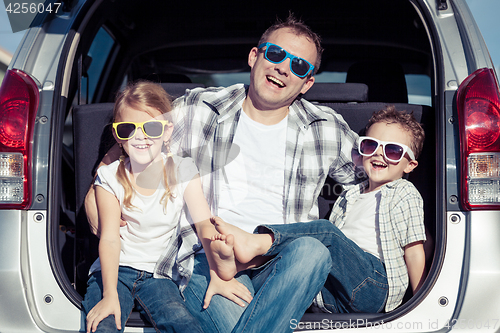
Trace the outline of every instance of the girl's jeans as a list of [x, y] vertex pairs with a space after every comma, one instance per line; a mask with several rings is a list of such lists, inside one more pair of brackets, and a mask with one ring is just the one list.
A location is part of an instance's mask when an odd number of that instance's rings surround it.
[[[203, 332], [199, 323], [191, 314], [187, 309], [176, 284], [171, 279], [161, 279], [153, 278], [153, 274], [124, 266], [120, 266], [119, 269], [117, 288], [120, 302], [122, 330], [119, 332], [123, 332], [127, 320], [134, 306], [134, 302], [137, 301], [138, 308], [141, 314], [149, 320], [157, 332]], [[96, 271], [89, 278], [87, 290], [84, 300], [82, 303], [86, 315], [102, 298], [102, 280], [101, 271]], [[98, 327], [96, 332], [118, 332], [115, 322], [114, 316], [110, 315], [99, 323]]]
[[322, 292], [325, 308], [334, 313], [347, 313], [356, 312], [375, 313], [383, 311], [388, 292], [388, 285], [385, 267], [381, 261], [373, 255], [364, 251], [352, 241], [345, 236], [337, 227], [327, 220], [317, 220], [312, 222], [302, 223], [295, 223], [283, 225], [266, 225], [256, 228], [257, 233], [273, 233], [275, 241], [266, 255], [274, 255], [278, 253], [297, 238], [306, 236], [315, 238], [327, 247], [330, 253], [332, 261], [332, 267]]

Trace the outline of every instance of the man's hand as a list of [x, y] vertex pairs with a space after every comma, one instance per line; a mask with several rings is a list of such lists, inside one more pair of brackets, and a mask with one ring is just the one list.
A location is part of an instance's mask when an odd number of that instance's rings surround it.
[[[100, 238], [100, 223], [99, 223], [97, 207], [95, 195], [95, 189], [93, 184], [88, 192], [85, 198], [85, 208], [87, 217], [91, 232], [95, 235]], [[122, 218], [120, 221], [120, 227], [126, 226], [126, 221]]]
[[100, 228], [96, 201], [94, 184], [92, 185], [89, 190], [85, 198], [84, 204], [87, 217], [90, 229], [92, 233], [99, 237], [100, 237]]
[[229, 281], [225, 281], [219, 278], [215, 272], [211, 271], [210, 273], [211, 277], [209, 286], [206, 293], [203, 307], [204, 309], [208, 308], [213, 295], [218, 294], [225, 297], [230, 300], [242, 307], [246, 306], [244, 302], [250, 303], [253, 299], [252, 295], [246, 286], [241, 283], [234, 278]]
[[[85, 198], [84, 202], [86, 213], [90, 228], [91, 232], [100, 238], [100, 230], [101, 232], [98, 216], [94, 185], [92, 184]], [[116, 143], [106, 154], [103, 158], [98, 167], [100, 167], [104, 165], [108, 165], [115, 161], [119, 159], [119, 158], [122, 153], [121, 149]], [[121, 221], [119, 226], [125, 226], [127, 222]]]

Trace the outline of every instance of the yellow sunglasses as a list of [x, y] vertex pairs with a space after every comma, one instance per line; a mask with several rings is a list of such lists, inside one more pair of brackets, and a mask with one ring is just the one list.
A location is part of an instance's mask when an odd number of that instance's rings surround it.
[[172, 123], [167, 120], [151, 120], [144, 122], [117, 122], [113, 123], [113, 128], [115, 131], [117, 137], [121, 140], [128, 140], [134, 137], [138, 128], [142, 129], [143, 132], [147, 137], [152, 139], [161, 137], [164, 133], [164, 129], [166, 125], [170, 125]]

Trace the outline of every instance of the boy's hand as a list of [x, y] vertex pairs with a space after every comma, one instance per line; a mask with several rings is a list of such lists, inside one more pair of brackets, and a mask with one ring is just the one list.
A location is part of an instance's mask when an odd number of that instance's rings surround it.
[[214, 294], [218, 294], [225, 297], [230, 300], [242, 307], [246, 306], [245, 305], [244, 301], [248, 303], [252, 302], [252, 295], [246, 286], [241, 283], [234, 278], [229, 281], [225, 281], [219, 278], [215, 272], [211, 271], [211, 280], [206, 293], [203, 308], [207, 309]]
[[87, 333], [95, 332], [99, 323], [105, 318], [112, 314], [114, 315], [116, 324], [117, 330], [121, 330], [121, 312], [118, 294], [106, 297], [105, 297], [90, 310], [86, 318], [87, 322]]

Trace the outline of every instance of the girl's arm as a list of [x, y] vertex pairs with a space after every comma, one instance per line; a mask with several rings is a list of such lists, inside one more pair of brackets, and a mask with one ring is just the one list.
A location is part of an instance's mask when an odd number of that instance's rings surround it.
[[[86, 213], [91, 232], [100, 238], [101, 229], [98, 216], [95, 190], [95, 186], [93, 184], [87, 193], [84, 201]], [[109, 165], [120, 157], [121, 150], [116, 143], [106, 154], [103, 158], [98, 167], [105, 165]]]
[[95, 190], [98, 214], [101, 230], [101, 235], [99, 245], [99, 257], [100, 261], [103, 287], [103, 299], [87, 314], [87, 332], [95, 332], [100, 321], [112, 314], [114, 315], [117, 329], [121, 330], [121, 312], [117, 289], [118, 274], [121, 245], [119, 232], [120, 224], [121, 211], [119, 203], [116, 197], [111, 193], [99, 186], [95, 186]]
[[246, 287], [235, 279], [228, 281], [221, 280], [214, 269], [216, 267], [210, 245], [212, 236], [218, 233], [210, 221], [211, 213], [208, 205], [202, 190], [200, 178], [198, 174], [188, 183], [184, 193], [184, 198], [188, 208], [191, 217], [195, 224], [196, 231], [205, 251], [210, 268], [210, 273], [211, 279], [210, 284], [207, 290], [203, 307], [207, 308], [213, 295], [219, 294], [231, 300], [241, 306], [245, 306], [241, 299], [250, 304], [252, 296]]
[[423, 241], [419, 241], [408, 244], [404, 249], [404, 257], [406, 264], [410, 281], [412, 288], [414, 294], [419, 290], [423, 283], [425, 279], [426, 271], [425, 254], [423, 245]]

